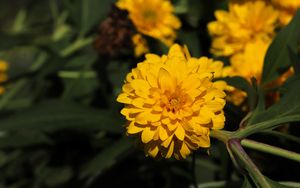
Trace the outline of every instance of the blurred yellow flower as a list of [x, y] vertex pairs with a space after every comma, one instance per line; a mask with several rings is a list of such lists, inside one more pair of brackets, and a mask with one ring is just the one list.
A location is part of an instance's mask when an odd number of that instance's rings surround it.
[[141, 36], [143, 35], [138, 34], [134, 34], [136, 35], [133, 35], [132, 39], [134, 47], [134, 53], [136, 57], [139, 57], [144, 54], [148, 52], [149, 52], [149, 47], [148, 49], [147, 41]]
[[6, 61], [2, 60], [0, 60], [0, 96], [1, 95], [5, 92], [5, 88], [1, 85], [1, 83], [5, 82], [7, 79], [7, 74], [6, 74], [8, 67], [8, 63]]
[[[249, 81], [250, 83], [252, 76], [256, 78], [259, 83], [261, 78], [263, 67], [264, 59], [268, 48], [271, 42], [271, 41], [256, 40], [246, 44], [244, 51], [243, 51], [232, 56], [230, 60], [230, 66], [225, 67], [223, 71], [223, 76], [239, 76], [243, 77]], [[227, 96], [227, 100], [235, 104], [235, 105], [239, 105], [243, 102], [246, 97], [246, 93], [240, 90], [236, 89], [232, 87], [231, 88], [229, 87], [230, 94]]]
[[208, 30], [210, 34], [213, 38], [211, 52], [218, 56], [229, 56], [242, 51], [247, 43], [253, 40], [261, 40], [268, 41], [272, 39], [276, 25], [278, 17], [278, 13], [272, 6], [267, 4], [263, 1], [251, 1], [243, 3], [229, 3], [229, 11], [219, 10], [215, 12], [215, 15], [217, 20], [209, 23], [208, 26]]
[[213, 77], [222, 75], [222, 62], [216, 61], [203, 57], [198, 59], [189, 57], [187, 49], [175, 44], [170, 49], [168, 55], [158, 56], [154, 54], [146, 54], [146, 60], [138, 64], [126, 77], [126, 81], [122, 88], [122, 93], [118, 96], [117, 101], [126, 105], [121, 111], [128, 121], [127, 127], [127, 135], [137, 135], [143, 144], [146, 155], [154, 157], [162, 157], [169, 158], [173, 156], [178, 159], [186, 158], [192, 151], [201, 147], [206, 148], [210, 146], [210, 139], [209, 137], [210, 129], [223, 129], [225, 119], [223, 111], [225, 94], [223, 91], [227, 84], [222, 81], [212, 82]]
[[139, 32], [145, 35], [158, 39], [164, 43], [169, 46], [172, 45], [176, 37], [176, 29], [180, 28], [181, 24], [180, 20], [173, 14], [173, 6], [169, 0], [118, 0], [117, 5], [120, 9], [124, 9], [129, 12], [129, 16]]
[[249, 81], [251, 80], [251, 77], [255, 77], [258, 81], [260, 81], [263, 68], [264, 59], [268, 48], [270, 44], [271, 41], [268, 41], [256, 40], [246, 44], [244, 51], [241, 52], [234, 55], [230, 58], [230, 66], [224, 68], [223, 74], [230, 76], [241, 76], [245, 78]]
[[279, 19], [281, 24], [283, 25], [287, 25], [290, 21], [298, 8], [300, 8], [300, 0], [272, 0], [272, 2], [274, 5], [279, 11]]

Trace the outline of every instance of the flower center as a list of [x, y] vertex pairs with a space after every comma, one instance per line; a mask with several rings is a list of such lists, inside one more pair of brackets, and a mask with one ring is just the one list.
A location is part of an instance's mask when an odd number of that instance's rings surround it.
[[165, 106], [167, 110], [168, 111], [174, 113], [175, 113], [182, 109], [186, 102], [186, 98], [187, 96], [183, 93], [179, 91], [174, 92], [176, 93], [170, 94], [166, 94], [167, 100], [165, 102]]

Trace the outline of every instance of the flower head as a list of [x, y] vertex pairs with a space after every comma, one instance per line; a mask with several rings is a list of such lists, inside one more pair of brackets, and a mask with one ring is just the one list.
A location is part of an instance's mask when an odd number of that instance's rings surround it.
[[258, 39], [268, 41], [273, 37], [278, 15], [277, 11], [270, 5], [268, 5], [263, 1], [251, 1], [240, 4], [241, 3], [229, 3], [229, 12], [221, 10], [216, 11], [215, 14], [217, 21], [210, 22], [208, 25], [208, 29], [210, 34], [213, 38], [212, 47], [211, 51], [216, 55], [221, 56], [229, 56], [234, 54], [243, 50], [246, 44], [250, 41]]
[[223, 111], [225, 94], [223, 91], [227, 84], [223, 82], [212, 82], [213, 77], [222, 75], [222, 62], [214, 61], [205, 57], [197, 58], [190, 58], [186, 50], [175, 44], [170, 49], [168, 55], [159, 56], [152, 54], [147, 54], [145, 60], [137, 65], [127, 76], [124, 84], [122, 88], [122, 93], [118, 96], [117, 101], [126, 105], [121, 112], [129, 122], [126, 127], [128, 135], [135, 135], [140, 138], [144, 145], [145, 153], [153, 157], [159, 156], [167, 158], [174, 157], [177, 159], [186, 158], [192, 151], [202, 147], [206, 148], [210, 146], [210, 141], [209, 137], [210, 129], [219, 129], [223, 128], [225, 119]]
[[[268, 48], [271, 42], [271, 41], [256, 40], [246, 44], [244, 51], [241, 52], [234, 55], [230, 58], [230, 66], [225, 67], [223, 71], [223, 76], [240, 76], [246, 79], [250, 82], [252, 77], [256, 78], [259, 83], [262, 75], [264, 59]], [[226, 87], [229, 88], [229, 89], [230, 94], [227, 96], [227, 100], [234, 103], [236, 105], [240, 105], [244, 100], [247, 96], [246, 93], [240, 90], [236, 89], [232, 87]]]
[[[0, 60], [0, 84], [2, 84], [4, 82], [7, 80], [7, 76], [6, 72], [8, 68], [8, 63], [6, 61], [2, 60]], [[2, 85], [0, 85], [0, 95], [4, 93], [5, 89]]]
[[230, 76], [241, 76], [245, 78], [249, 81], [251, 80], [251, 77], [255, 77], [258, 81], [260, 81], [263, 68], [264, 59], [268, 48], [270, 44], [271, 41], [267, 42], [268, 41], [256, 40], [246, 44], [244, 51], [241, 52], [234, 55], [230, 58], [230, 66], [224, 68], [223, 75]]
[[175, 29], [177, 29], [182, 25], [177, 17], [173, 15], [173, 7], [169, 0], [120, 0], [116, 3], [119, 8], [127, 10], [129, 12], [129, 16], [139, 32], [143, 34], [160, 40], [167, 45], [171, 45], [176, 37]]

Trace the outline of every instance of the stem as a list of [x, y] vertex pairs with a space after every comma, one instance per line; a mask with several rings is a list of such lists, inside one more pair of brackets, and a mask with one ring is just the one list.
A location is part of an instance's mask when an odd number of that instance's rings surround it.
[[257, 187], [266, 188], [271, 188], [267, 181], [263, 175], [256, 166], [253, 162], [249, 157], [242, 147], [239, 141], [235, 139], [231, 139], [230, 141], [229, 139], [229, 145], [231, 150], [240, 163], [240, 166], [243, 166], [249, 173], [252, 179], [256, 185]]
[[300, 144], [300, 138], [299, 138], [296, 136], [284, 133], [277, 131], [261, 131], [263, 132], [258, 132], [260, 133], [267, 134], [272, 136], [276, 136], [276, 137], [285, 139], [290, 141], [295, 142]]
[[282, 117], [276, 118], [278, 119], [273, 119], [262, 122], [247, 126], [246, 128], [240, 130], [235, 132], [232, 136], [235, 138], [244, 138], [257, 132], [261, 132], [260, 131], [273, 129], [280, 126], [284, 123], [291, 122], [295, 122], [300, 120], [300, 115], [296, 114], [298, 115], [293, 115]]
[[242, 145], [243, 146], [263, 152], [279, 156], [292, 160], [299, 162], [300, 162], [300, 154], [297, 153], [292, 151], [287, 150], [273, 146], [255, 141], [248, 139], [243, 139], [241, 143]]
[[76, 79], [81, 77], [81, 76], [87, 79], [90, 78], [96, 78], [97, 76], [97, 74], [93, 71], [87, 71], [80, 73], [82, 72], [74, 71], [61, 71], [57, 74], [61, 77], [64, 78]]
[[69, 46], [61, 51], [61, 55], [62, 57], [66, 57], [70, 55], [80, 49], [92, 43], [94, 39], [93, 37], [88, 37], [90, 38], [79, 38], [76, 40]]
[[219, 140], [226, 144], [227, 144], [227, 143], [229, 140], [232, 133], [228, 131], [216, 130], [211, 130], [210, 135], [210, 136]]

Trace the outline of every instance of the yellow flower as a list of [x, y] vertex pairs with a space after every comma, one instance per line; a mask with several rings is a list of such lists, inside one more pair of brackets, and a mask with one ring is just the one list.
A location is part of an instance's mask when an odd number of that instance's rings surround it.
[[254, 2], [250, 1], [245, 3], [229, 3], [229, 12], [221, 10], [216, 11], [215, 14], [217, 21], [210, 22], [208, 25], [208, 29], [210, 34], [213, 38], [211, 52], [218, 56], [229, 56], [239, 52], [244, 49], [246, 44], [250, 41], [259, 39], [260, 40], [269, 41], [273, 37], [277, 19], [278, 17], [278, 13], [271, 5], [267, 5], [264, 1], [256, 1]]
[[281, 24], [283, 25], [287, 25], [290, 21], [298, 8], [300, 8], [300, 0], [272, 0], [272, 2], [274, 5], [279, 11], [279, 19]]
[[136, 57], [139, 57], [144, 54], [148, 52], [149, 52], [149, 47], [148, 49], [147, 41], [141, 36], [143, 35], [138, 34], [134, 34], [136, 35], [133, 35], [132, 39], [134, 47], [134, 53]]
[[223, 111], [225, 94], [223, 91], [227, 84], [221, 81], [213, 82], [213, 77], [221, 75], [223, 66], [222, 62], [216, 61], [203, 57], [198, 59], [189, 57], [187, 50], [176, 44], [170, 48], [168, 55], [158, 56], [154, 54], [146, 54], [146, 59], [137, 65], [126, 77], [126, 81], [122, 88], [122, 93], [118, 96], [117, 101], [126, 105], [121, 111], [121, 114], [125, 116], [128, 121], [126, 128], [128, 135], [135, 135], [140, 138], [144, 146], [145, 153], [153, 157], [162, 157], [169, 158], [173, 156], [177, 159], [186, 158], [192, 151], [201, 147], [206, 148], [210, 146], [210, 139], [209, 137], [210, 129], [219, 129], [223, 128], [225, 119]]
[[[243, 77], [249, 81], [250, 82], [252, 77], [255, 77], [259, 83], [261, 78], [263, 67], [264, 59], [268, 48], [271, 42], [271, 41], [268, 42], [260, 40], [256, 40], [246, 44], [244, 51], [239, 53], [232, 56], [230, 60], [230, 66], [225, 67], [223, 71], [223, 76], [239, 76]], [[232, 102], [236, 105], [240, 105], [244, 100], [247, 96], [245, 92], [235, 89], [233, 87], [229, 89], [230, 93], [227, 98], [228, 101]]]
[[169, 46], [175, 41], [176, 35], [175, 29], [177, 29], [182, 25], [177, 17], [173, 15], [173, 6], [169, 0], [118, 0], [117, 5], [120, 9], [124, 9], [129, 12], [129, 16], [139, 32], [143, 34], [160, 40], [164, 43]]
[[230, 58], [230, 62], [231, 66], [225, 68], [224, 72], [229, 71], [227, 69], [232, 69], [231, 76], [241, 76], [245, 78], [250, 81], [252, 76], [253, 77], [254, 77], [259, 81], [261, 78], [264, 60], [266, 53], [271, 41], [267, 42], [268, 41], [257, 40], [246, 44], [244, 51], [240, 53], [238, 53], [234, 55]]
[[[8, 68], [8, 63], [6, 61], [2, 60], [0, 60], [0, 84], [6, 81], [7, 80], [7, 76], [6, 72]], [[5, 88], [1, 85], [0, 86], [0, 95], [1, 95], [5, 92]]]

